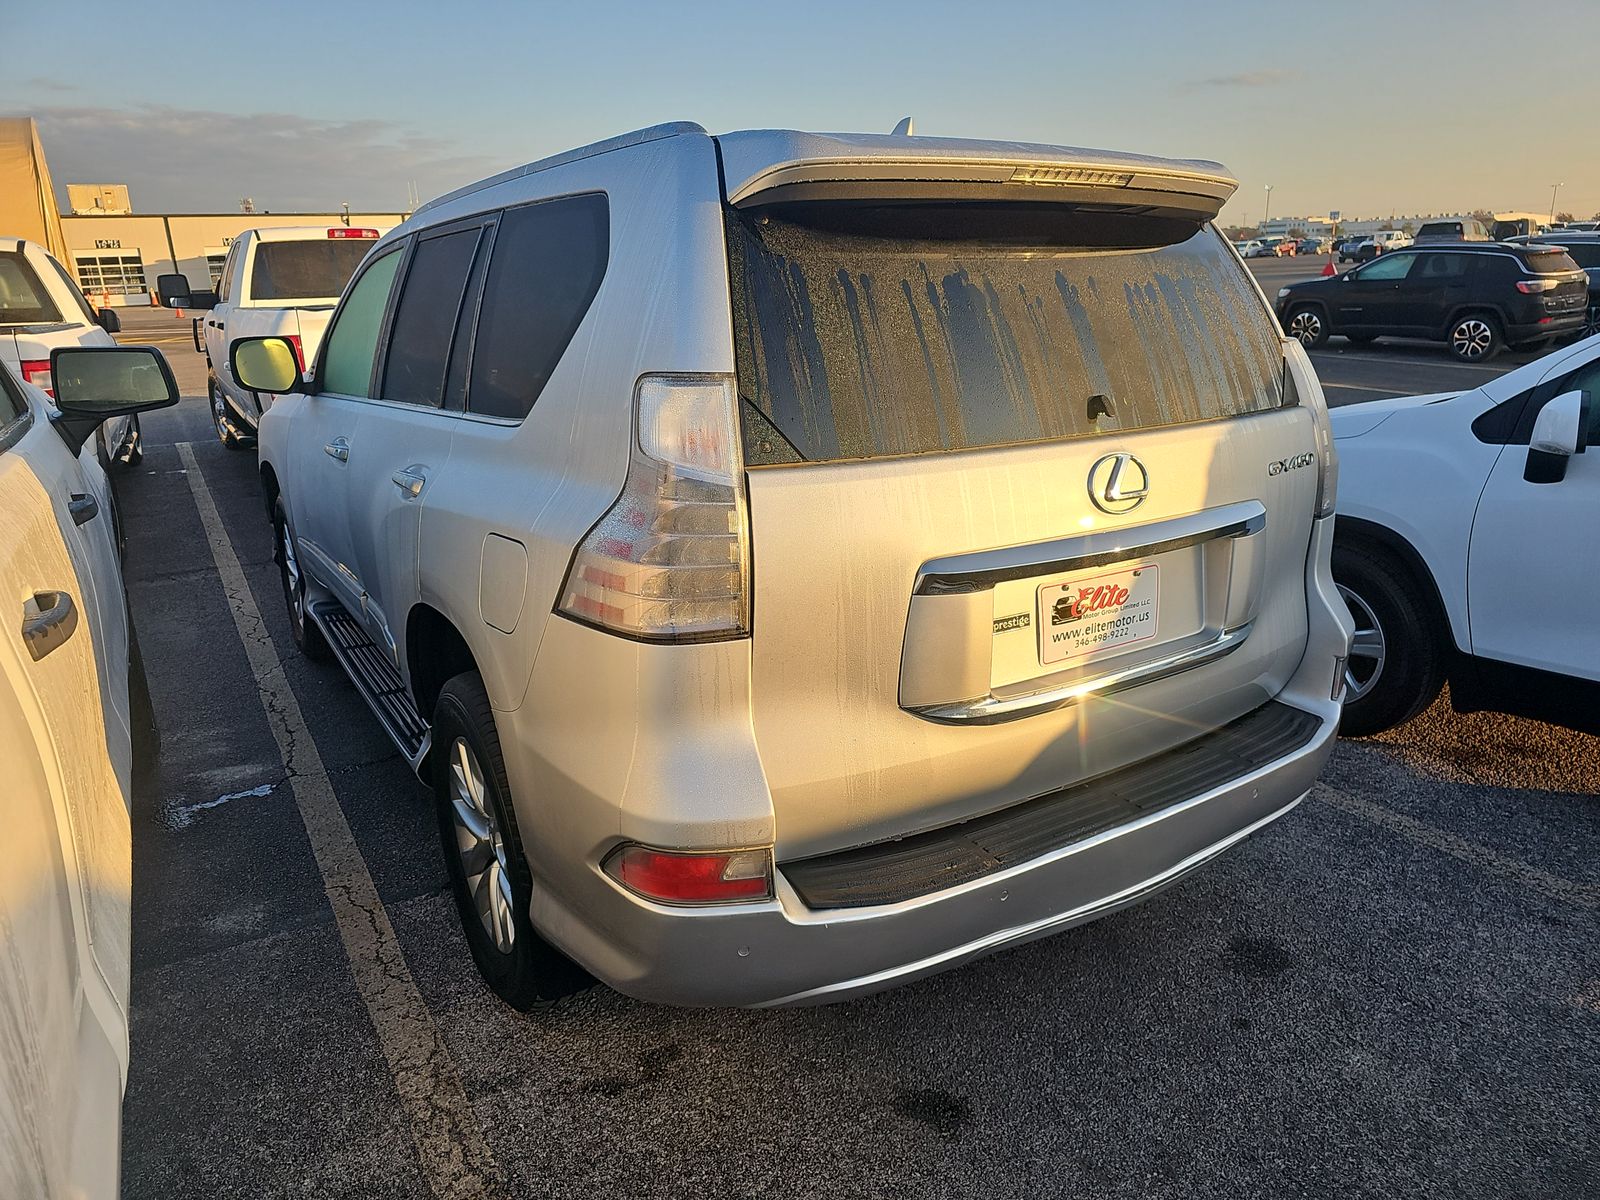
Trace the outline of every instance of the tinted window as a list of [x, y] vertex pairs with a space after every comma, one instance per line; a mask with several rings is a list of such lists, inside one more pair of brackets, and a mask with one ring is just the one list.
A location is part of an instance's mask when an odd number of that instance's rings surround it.
[[1535, 252], [1530, 250], [1527, 260], [1530, 270], [1537, 274], [1556, 274], [1577, 270], [1577, 264], [1564, 249], [1552, 247], [1548, 250]]
[[225, 258], [218, 284], [218, 302], [223, 305], [230, 301], [234, 265], [239, 251], [239, 243], [235, 242], [230, 247]]
[[1420, 265], [1415, 277], [1425, 282], [1432, 281], [1459, 281], [1470, 275], [1474, 257], [1467, 254], [1434, 254], [1421, 255]]
[[0, 431], [2, 431], [27, 410], [6, 366], [0, 364]]
[[1588, 443], [1591, 452], [1600, 447], [1600, 357], [1568, 375], [1559, 385], [1558, 394], [1564, 394], [1574, 391], [1583, 392], [1588, 402]]
[[520, 419], [530, 411], [584, 317], [600, 285], [608, 259], [608, 206], [604, 195], [592, 194], [544, 202], [506, 211], [501, 217], [486, 277], [472, 353], [468, 406], [474, 413]]
[[470, 364], [473, 334], [481, 299], [493, 235], [492, 228], [484, 231], [481, 237], [462, 303], [453, 339], [443, 398], [444, 407], [461, 412], [466, 406], [467, 371]]
[[1382, 256], [1360, 271], [1356, 278], [1365, 281], [1394, 281], [1402, 279], [1406, 276], [1417, 256], [1412, 254], [1392, 253]]
[[320, 241], [262, 242], [257, 245], [250, 277], [250, 297], [255, 300], [337, 299], [373, 243], [366, 240], [350, 238], [330, 239]]
[[326, 339], [319, 385], [321, 391], [364, 397], [371, 396], [370, 386], [378, 338], [396, 270], [402, 256], [396, 249], [376, 260], [353, 285]]
[[62, 315], [31, 267], [19, 252], [2, 252], [0, 256], [0, 323], [36, 324], [61, 322]]
[[389, 340], [389, 350], [381, 395], [387, 400], [429, 406], [439, 406], [452, 341], [480, 230], [475, 227], [420, 241], [413, 256], [396, 309]]
[[1589, 242], [1569, 245], [1567, 249], [1568, 254], [1578, 266], [1585, 268], [1595, 268], [1600, 267], [1600, 242]]
[[735, 336], [747, 458], [751, 464], [879, 457], [974, 448], [1207, 420], [1272, 409], [1281, 402], [1281, 346], [1275, 325], [1249, 278], [1215, 230], [1189, 221], [1098, 212], [1045, 204], [849, 205], [815, 201], [727, 215]]

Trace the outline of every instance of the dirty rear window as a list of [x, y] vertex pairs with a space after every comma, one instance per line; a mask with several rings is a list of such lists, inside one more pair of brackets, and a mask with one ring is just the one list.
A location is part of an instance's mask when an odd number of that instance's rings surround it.
[[252, 300], [337, 299], [373, 243], [367, 240], [338, 238], [322, 240], [290, 241], [261, 241], [256, 247], [250, 282], [250, 296]]
[[727, 213], [734, 325], [747, 461], [750, 465], [869, 458], [979, 448], [1216, 419], [1268, 410], [1281, 404], [1281, 348], [1272, 316], [1217, 232], [1192, 221], [1034, 204], [853, 205], [834, 200]]
[[62, 319], [59, 308], [50, 297], [43, 284], [21, 253], [0, 252], [0, 324], [18, 323], [25, 324], [59, 323]]

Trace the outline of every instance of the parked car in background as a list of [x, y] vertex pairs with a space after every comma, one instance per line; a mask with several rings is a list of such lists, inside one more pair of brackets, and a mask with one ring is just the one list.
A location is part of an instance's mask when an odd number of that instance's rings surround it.
[[214, 293], [196, 293], [181, 273], [158, 278], [158, 295], [168, 307], [203, 310], [203, 316], [195, 318], [195, 347], [205, 353], [208, 365], [208, 397], [214, 428], [224, 447], [238, 450], [253, 444], [259, 417], [272, 398], [238, 385], [231, 375], [227, 350], [232, 341], [245, 336], [281, 335], [291, 341], [302, 364], [314, 357], [336, 302], [358, 264], [379, 236], [378, 229], [339, 226], [291, 227], [246, 230], [232, 242]]
[[[469, 946], [490, 987], [523, 1008], [571, 985], [570, 959], [629, 995], [682, 1004], [814, 1004], [884, 988], [1093, 918], [1148, 894], [1293, 808], [1327, 758], [1337, 723], [1349, 621], [1328, 574], [1335, 467], [1324, 399], [1306, 354], [1278, 326], [1212, 221], [1236, 185], [1219, 165], [1006, 142], [761, 130], [716, 136], [681, 123], [641, 131], [508, 172], [433, 201], [375, 246], [346, 292], [307, 376], [283, 338], [241, 339], [231, 349], [240, 386], [282, 394], [260, 422], [260, 468], [294, 637], [307, 654], [341, 660], [407, 759], [434, 788], [443, 850]], [[857, 320], [864, 293], [880, 305], [870, 333]]]
[[1246, 258], [1255, 257], [1254, 251], [1261, 245], [1260, 241], [1256, 239], [1248, 239], [1233, 243], [1234, 247], [1241, 257]]
[[1560, 245], [1588, 277], [1588, 307], [1585, 321], [1581, 329], [1582, 336], [1591, 336], [1600, 332], [1600, 232], [1589, 233], [1574, 231], [1558, 235], [1541, 235], [1528, 240], [1535, 244]]
[[4, 763], [4, 835], [0, 837], [0, 1093], [0, 1173], [6, 1195], [114, 1200], [118, 1194], [121, 1102], [127, 1075], [131, 885], [130, 787], [135, 713], [130, 700], [130, 640], [108, 479], [92, 454], [81, 451], [103, 421], [177, 403], [177, 390], [160, 352], [150, 347], [63, 346], [50, 351], [54, 400], [0, 364], [0, 586], [8, 607], [0, 642], [0, 763]]
[[1456, 358], [1473, 363], [1489, 359], [1506, 345], [1535, 346], [1582, 328], [1588, 307], [1588, 278], [1561, 246], [1453, 243], [1401, 250], [1337, 276], [1301, 281], [1278, 289], [1276, 307], [1284, 327], [1307, 348], [1321, 347], [1332, 333], [1363, 343], [1385, 335], [1445, 341]]
[[1292, 257], [1297, 253], [1298, 241], [1294, 239], [1285, 238], [1276, 242], [1274, 249], [1275, 254], [1280, 257]]
[[1329, 239], [1316, 237], [1308, 237], [1301, 240], [1297, 246], [1297, 255], [1318, 255], [1330, 252], [1332, 244]]
[[1332, 419], [1342, 469], [1333, 570], [1357, 628], [1348, 661], [1344, 732], [1365, 735], [1405, 722], [1432, 703], [1446, 680], [1457, 710], [1491, 709], [1540, 718], [1600, 733], [1600, 624], [1594, 617], [1592, 581], [1600, 577], [1600, 539], [1593, 530], [1600, 507], [1600, 457], [1585, 453], [1600, 440], [1600, 340], [1591, 339], [1537, 360], [1469, 391], [1362, 403], [1335, 409]]
[[[55, 348], [80, 346], [115, 346], [112, 334], [120, 330], [120, 318], [114, 309], [94, 310], [71, 275], [43, 246], [22, 239], [0, 238], [0, 363], [8, 365], [26, 382], [39, 387], [48, 395], [54, 395], [49, 360]], [[106, 422], [96, 433], [93, 445], [102, 465], [139, 463], [143, 455], [137, 416], [128, 416]]]
[[1335, 244], [1335, 249], [1340, 263], [1353, 262], [1357, 261], [1358, 250], [1367, 239], [1364, 235], [1355, 235], [1340, 239]]
[[1257, 239], [1250, 251], [1244, 255], [1248, 258], [1275, 257], [1277, 253], [1277, 246], [1281, 239], [1273, 238]]
[[1412, 244], [1444, 242], [1475, 241], [1484, 242], [1493, 240], [1488, 230], [1478, 221], [1471, 219], [1457, 219], [1453, 220], [1427, 222], [1420, 227], [1412, 240]]

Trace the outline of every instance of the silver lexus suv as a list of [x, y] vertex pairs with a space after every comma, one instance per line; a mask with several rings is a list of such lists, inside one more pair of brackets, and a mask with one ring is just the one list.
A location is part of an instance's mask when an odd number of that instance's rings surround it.
[[1318, 381], [1212, 220], [1236, 184], [1217, 163], [1004, 142], [760, 130], [719, 135], [674, 123], [531, 163], [436, 200], [371, 247], [305, 376], [282, 339], [236, 340], [230, 358], [244, 386], [285, 395], [260, 424], [260, 466], [295, 636], [305, 654], [338, 659], [436, 798], [442, 842], [471, 950], [491, 988], [520, 1008], [559, 994], [585, 971], [629, 995], [667, 1003], [761, 1005], [832, 1001], [901, 983], [1086, 921], [1144, 898], [1294, 808], [1328, 756], [1338, 722], [1349, 619], [1328, 574], [1336, 468]]

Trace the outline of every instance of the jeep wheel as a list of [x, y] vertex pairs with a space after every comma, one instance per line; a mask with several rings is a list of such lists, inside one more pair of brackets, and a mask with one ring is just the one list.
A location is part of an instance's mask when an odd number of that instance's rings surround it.
[[331, 652], [320, 630], [309, 616], [307, 609], [307, 582], [301, 568], [297, 542], [290, 524], [285, 504], [280, 496], [274, 507], [275, 560], [278, 564], [292, 636], [296, 646], [305, 657], [314, 661], [329, 661]]
[[1307, 349], [1321, 347], [1327, 342], [1329, 334], [1326, 321], [1320, 309], [1307, 304], [1291, 311], [1288, 324], [1288, 332]]
[[479, 675], [469, 672], [454, 677], [443, 688], [434, 711], [432, 746], [434, 789], [441, 844], [467, 943], [479, 972], [491, 989], [513, 1008], [523, 1011], [546, 1005], [592, 983], [588, 974], [536, 933], [529, 916], [531, 885], [491, 706]]
[[1503, 339], [1497, 320], [1492, 316], [1482, 313], [1469, 313], [1457, 319], [1449, 330], [1448, 343], [1452, 354], [1460, 361], [1476, 363], [1489, 360], [1502, 349]]
[[1374, 734], [1411, 720], [1437, 699], [1446, 675], [1445, 649], [1435, 631], [1444, 625], [1426, 588], [1399, 558], [1379, 548], [1340, 542], [1333, 551], [1333, 576], [1356, 627], [1346, 665], [1344, 707], [1340, 732], [1354, 736]]

